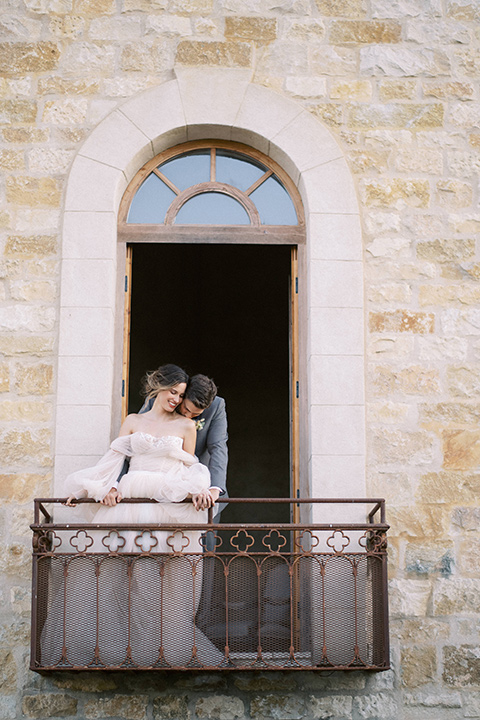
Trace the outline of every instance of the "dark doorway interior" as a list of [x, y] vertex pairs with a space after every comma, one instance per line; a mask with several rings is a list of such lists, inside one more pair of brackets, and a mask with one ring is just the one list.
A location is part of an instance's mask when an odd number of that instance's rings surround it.
[[[184, 367], [191, 374], [201, 372], [213, 378], [226, 402], [229, 425], [229, 448], [228, 487], [231, 497], [284, 497], [290, 495], [290, 369], [289, 330], [290, 246], [166, 244], [135, 244], [133, 248], [132, 303], [130, 358], [129, 412], [137, 412], [143, 402], [139, 393], [141, 379], [145, 372], [169, 361]], [[222, 515], [223, 522], [257, 521], [262, 522], [289, 521], [288, 506], [229, 505]]]

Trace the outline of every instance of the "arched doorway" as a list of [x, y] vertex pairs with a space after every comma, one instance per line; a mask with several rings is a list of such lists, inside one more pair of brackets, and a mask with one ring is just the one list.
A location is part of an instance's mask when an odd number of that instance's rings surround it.
[[[142, 374], [164, 362], [173, 361], [193, 372], [202, 372], [214, 377], [227, 404], [230, 430], [228, 488], [232, 496], [292, 496], [298, 492], [298, 379], [296, 291], [296, 248], [305, 242], [303, 207], [295, 187], [288, 175], [261, 153], [238, 143], [203, 140], [169, 149], [147, 163], [132, 180], [120, 205], [119, 238], [127, 242], [126, 311], [124, 351], [124, 414], [138, 410], [142, 402], [138, 393]], [[242, 521], [241, 512], [251, 514], [258, 508], [262, 520], [288, 521], [288, 507], [279, 506], [241, 508], [233, 505], [226, 511], [231, 521]]]

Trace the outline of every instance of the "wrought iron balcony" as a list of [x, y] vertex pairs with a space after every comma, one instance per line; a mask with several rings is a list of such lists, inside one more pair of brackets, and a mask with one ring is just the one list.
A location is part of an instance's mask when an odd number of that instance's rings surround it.
[[[287, 523], [211, 523], [204, 525], [130, 525], [54, 523], [45, 505], [63, 503], [63, 499], [36, 499], [33, 529], [33, 579], [31, 669], [39, 672], [69, 670], [282, 670], [384, 670], [389, 668], [387, 594], [387, 572], [385, 507], [383, 500], [281, 499], [231, 499], [231, 503], [290, 503], [302, 521]], [[361, 522], [329, 523], [324, 519], [347, 515], [347, 507]], [[136, 552], [122, 552], [126, 539]], [[122, 502], [155, 502], [131, 499]], [[160, 553], [157, 546], [169, 549]]]

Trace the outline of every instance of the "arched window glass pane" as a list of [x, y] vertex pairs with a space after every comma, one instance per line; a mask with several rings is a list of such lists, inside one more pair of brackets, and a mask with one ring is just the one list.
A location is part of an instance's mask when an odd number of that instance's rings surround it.
[[127, 223], [145, 223], [160, 224], [164, 223], [166, 212], [171, 203], [176, 196], [174, 192], [160, 179], [154, 174], [150, 174], [137, 191], [130, 206]]
[[224, 225], [246, 225], [250, 224], [250, 219], [246, 211], [240, 203], [231, 197], [221, 193], [215, 192], [207, 192], [195, 196], [189, 200], [182, 206], [175, 219], [175, 224], [201, 224]]
[[218, 150], [216, 156], [216, 181], [229, 184], [243, 191], [245, 191], [266, 172], [266, 168], [249, 160], [246, 156], [223, 152]]
[[157, 168], [181, 191], [182, 191], [193, 185], [210, 181], [210, 150], [209, 150], [177, 157], [168, 161]]
[[271, 176], [254, 191], [251, 193], [250, 198], [255, 204], [259, 213], [262, 224], [273, 225], [296, 225], [298, 221], [293, 203], [289, 195], [283, 186], [275, 177]]

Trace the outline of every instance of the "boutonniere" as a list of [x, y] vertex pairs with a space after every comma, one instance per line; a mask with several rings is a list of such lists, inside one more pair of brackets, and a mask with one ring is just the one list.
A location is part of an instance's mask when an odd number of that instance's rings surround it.
[[195, 427], [197, 432], [202, 431], [205, 425], [205, 420], [203, 417], [202, 419], [196, 420], [195, 421]]

